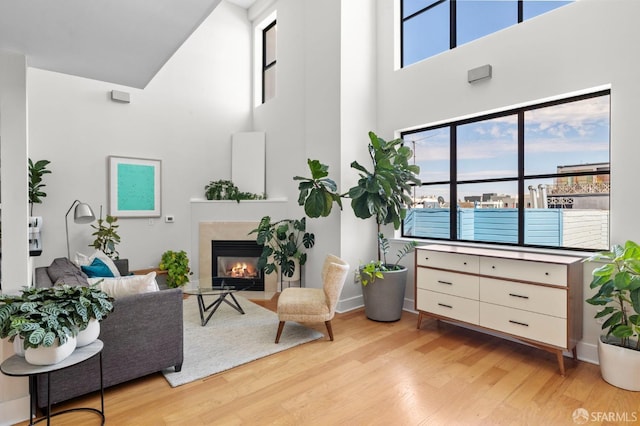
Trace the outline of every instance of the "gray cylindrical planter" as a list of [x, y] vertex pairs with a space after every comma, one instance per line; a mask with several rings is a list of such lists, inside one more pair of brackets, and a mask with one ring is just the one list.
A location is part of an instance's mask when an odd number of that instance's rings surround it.
[[388, 322], [396, 321], [401, 318], [404, 301], [407, 273], [407, 268], [400, 270], [383, 272], [384, 279], [376, 278], [375, 281], [363, 287], [363, 296], [365, 308], [365, 313], [368, 318], [375, 321]]

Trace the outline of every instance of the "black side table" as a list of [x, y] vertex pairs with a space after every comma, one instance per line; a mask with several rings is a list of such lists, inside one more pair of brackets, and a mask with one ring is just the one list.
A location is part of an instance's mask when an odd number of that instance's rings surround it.
[[[94, 412], [102, 418], [101, 424], [105, 424], [104, 407], [104, 396], [102, 355], [103, 343], [101, 340], [97, 340], [86, 346], [76, 349], [69, 357], [56, 364], [43, 366], [28, 364], [24, 358], [17, 355], [13, 355], [0, 364], [0, 371], [4, 374], [10, 376], [29, 376], [30, 406], [29, 425], [33, 425], [46, 419], [48, 426], [50, 423], [51, 417], [66, 413], [77, 411], [89, 411]], [[74, 408], [60, 411], [52, 414], [50, 400], [51, 396], [50, 383], [50, 373], [55, 371], [62, 370], [90, 359], [97, 355], [99, 356], [100, 370], [100, 379], [101, 409], [86, 407]], [[42, 374], [47, 374], [47, 411], [45, 416], [34, 420], [36, 409], [36, 404], [37, 376]], [[79, 376], [77, 380], [83, 380]]]

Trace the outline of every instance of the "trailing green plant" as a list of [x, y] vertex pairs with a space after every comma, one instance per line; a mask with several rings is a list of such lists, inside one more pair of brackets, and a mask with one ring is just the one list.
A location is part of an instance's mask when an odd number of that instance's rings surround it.
[[102, 321], [113, 309], [113, 300], [95, 286], [89, 287], [63, 285], [45, 288], [24, 288], [19, 296], [0, 295], [0, 338], [8, 338], [12, 342], [18, 334], [24, 341], [24, 348], [35, 348], [41, 346], [51, 347], [58, 338], [60, 344], [64, 344], [69, 337], [77, 335], [78, 331], [85, 329], [91, 317]]
[[390, 249], [390, 245], [388, 240], [382, 233], [378, 233], [378, 243], [382, 256], [382, 260], [373, 260], [361, 266], [359, 271], [360, 275], [360, 279], [363, 286], [373, 282], [378, 278], [384, 279], [383, 272], [398, 270], [400, 269], [399, 262], [407, 255], [413, 252], [417, 244], [415, 241], [410, 241], [400, 248], [396, 254], [397, 258], [394, 263], [387, 263], [387, 255]]
[[325, 217], [330, 215], [334, 201], [342, 209], [341, 198], [349, 198], [356, 217], [364, 219], [375, 218], [377, 225], [378, 259], [364, 264], [363, 271], [365, 278], [361, 280], [364, 286], [376, 278], [381, 278], [385, 270], [397, 270], [401, 268], [398, 263], [401, 258], [412, 251], [416, 244], [412, 242], [404, 246], [398, 253], [398, 262], [391, 264], [386, 263], [386, 255], [388, 251], [388, 242], [380, 232], [382, 225], [393, 224], [394, 229], [398, 230], [406, 215], [406, 208], [412, 204], [411, 192], [413, 185], [420, 185], [420, 167], [409, 162], [413, 155], [412, 149], [403, 145], [403, 139], [387, 141], [379, 137], [373, 132], [369, 132], [368, 154], [371, 160], [371, 169], [367, 168], [354, 160], [350, 166], [359, 173], [359, 181], [346, 193], [340, 194], [334, 181], [328, 177], [328, 167], [316, 160], [308, 159], [308, 165], [311, 172], [311, 178], [296, 176], [292, 179], [300, 181], [298, 204], [304, 206], [306, 215], [312, 218]]
[[52, 172], [46, 168], [50, 164], [50, 160], [39, 160], [34, 163], [29, 157], [28, 161], [29, 181], [29, 189], [28, 191], [30, 207], [30, 215], [33, 215], [33, 205], [42, 203], [42, 199], [48, 195], [41, 189], [46, 186], [43, 182], [43, 176]]
[[159, 265], [159, 269], [167, 271], [167, 279], [166, 281], [168, 286], [173, 288], [180, 287], [189, 282], [189, 275], [191, 275], [189, 264], [189, 260], [187, 254], [184, 250], [178, 251], [167, 250], [162, 254], [161, 261]]
[[118, 218], [113, 216], [107, 215], [103, 221], [101, 214], [96, 225], [90, 225], [96, 231], [91, 234], [96, 238], [89, 246], [102, 251], [109, 257], [112, 259], [119, 259], [119, 253], [116, 249], [116, 245], [120, 243], [121, 238], [118, 233], [119, 224], [117, 224]]
[[306, 231], [306, 218], [298, 220], [290, 219], [285, 219], [278, 221], [272, 223], [270, 216], [264, 216], [261, 220], [258, 227], [248, 234], [257, 234], [256, 243], [263, 246], [263, 250], [260, 257], [257, 265], [258, 269], [264, 270], [267, 275], [279, 269], [282, 274], [288, 277], [292, 277], [295, 272], [295, 259], [297, 259], [300, 265], [304, 265], [307, 259], [307, 255], [303, 248], [308, 249], [312, 248], [315, 243], [315, 235]]
[[605, 307], [595, 315], [596, 319], [606, 318], [601, 328], [607, 331], [604, 337], [608, 343], [615, 344], [629, 349], [640, 350], [640, 246], [632, 241], [627, 241], [624, 246], [614, 245], [610, 251], [601, 252], [594, 255], [584, 261], [591, 261], [606, 262], [603, 266], [596, 268], [592, 273], [591, 289], [597, 289], [596, 294], [586, 300], [588, 304]]
[[265, 199], [265, 194], [258, 194], [240, 191], [236, 185], [231, 180], [218, 180], [216, 181], [212, 181], [205, 186], [205, 195], [208, 200], [235, 200], [239, 202], [242, 200], [260, 200]]

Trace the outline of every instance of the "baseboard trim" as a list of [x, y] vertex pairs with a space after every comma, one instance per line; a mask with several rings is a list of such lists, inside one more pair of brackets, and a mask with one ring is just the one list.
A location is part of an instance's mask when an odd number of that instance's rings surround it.
[[28, 418], [30, 399], [29, 395], [15, 399], [0, 402], [0, 426], [7, 426], [28, 420]]

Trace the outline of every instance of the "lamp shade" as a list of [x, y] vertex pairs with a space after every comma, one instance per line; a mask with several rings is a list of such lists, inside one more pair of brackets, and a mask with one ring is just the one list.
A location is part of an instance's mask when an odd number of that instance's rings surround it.
[[75, 208], [74, 213], [74, 222], [80, 224], [84, 224], [92, 222], [96, 219], [94, 213], [89, 205], [85, 203], [78, 203]]

